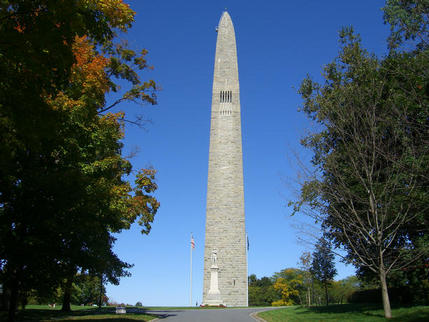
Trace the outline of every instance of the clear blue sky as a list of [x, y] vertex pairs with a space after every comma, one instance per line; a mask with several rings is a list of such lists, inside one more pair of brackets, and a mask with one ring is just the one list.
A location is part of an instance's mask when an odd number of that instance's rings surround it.
[[[301, 103], [297, 90], [302, 79], [308, 74], [320, 81], [323, 65], [329, 63], [338, 53], [338, 30], [343, 26], [353, 25], [356, 31], [361, 34], [364, 46], [379, 55], [385, 54], [388, 27], [383, 24], [381, 7], [385, 4], [382, 0], [321, 0], [209, 1], [194, 0], [180, 1], [156, 1], [126, 0], [137, 13], [134, 27], [124, 37], [133, 48], [145, 48], [149, 50], [148, 60], [156, 69], [142, 74], [142, 78], [153, 78], [163, 89], [158, 93], [159, 103], [156, 107], [146, 106], [141, 111], [153, 123], [147, 125], [145, 130], [127, 126], [124, 153], [139, 151], [132, 161], [135, 169], [151, 165], [158, 170], [158, 190], [156, 195], [161, 204], [149, 235], [141, 235], [138, 225], [117, 235], [115, 250], [123, 260], [135, 264], [131, 271], [132, 277], [122, 279], [119, 286], [108, 285], [107, 294], [113, 301], [134, 304], [139, 300], [145, 305], [189, 305], [189, 248], [190, 232], [194, 234], [196, 245], [193, 255], [193, 303], [202, 301], [202, 291], [205, 209], [208, 160], [211, 94], [216, 38], [215, 28], [225, 7], [231, 15], [236, 30], [241, 99], [246, 223], [250, 244], [248, 260], [248, 272], [259, 277], [268, 276], [287, 267], [296, 267], [301, 252], [312, 250], [310, 245], [299, 242], [300, 231], [295, 227], [306, 218], [290, 217], [291, 210], [286, 205], [294, 196], [293, 188], [297, 172], [292, 155], [294, 151], [308, 158], [299, 145], [299, 140], [313, 125], [297, 110]], [[338, 279], [354, 274], [354, 268], [338, 264]], [[131, 116], [140, 109], [131, 105], [122, 105]]]

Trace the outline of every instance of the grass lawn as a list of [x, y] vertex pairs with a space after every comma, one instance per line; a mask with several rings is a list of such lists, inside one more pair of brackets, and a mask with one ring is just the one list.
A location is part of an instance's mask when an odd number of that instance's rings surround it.
[[[127, 315], [116, 315], [114, 307], [104, 307], [100, 309], [96, 307], [90, 307], [72, 306], [72, 312], [66, 313], [60, 311], [61, 306], [54, 308], [48, 308], [47, 305], [28, 305], [25, 310], [20, 310], [17, 315], [17, 321], [49, 321], [53, 320], [58, 321], [83, 320], [100, 321], [104, 321], [108, 320], [109, 322], [124, 321], [149, 321], [155, 319], [157, 316], [145, 314], [146, 309], [142, 308], [127, 308]], [[7, 316], [7, 312], [0, 312], [0, 321], [6, 320]]]
[[[269, 322], [298, 321], [382, 321], [386, 321], [383, 310], [380, 306], [368, 304], [346, 304], [342, 305], [331, 305], [327, 307], [314, 307], [306, 308], [298, 306], [263, 312], [257, 315]], [[393, 317], [390, 321], [399, 321], [403, 322], [420, 321], [429, 321], [429, 306], [417, 306], [413, 307], [392, 308], [392, 312]]]

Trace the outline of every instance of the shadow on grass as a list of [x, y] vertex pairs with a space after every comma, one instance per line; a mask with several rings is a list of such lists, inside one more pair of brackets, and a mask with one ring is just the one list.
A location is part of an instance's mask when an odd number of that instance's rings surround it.
[[[103, 308], [77, 310], [69, 312], [63, 312], [59, 310], [45, 309], [28, 309], [19, 311], [16, 318], [17, 321], [36, 321], [59, 320], [65, 319], [66, 320], [72, 320], [76, 319], [79, 320], [104, 321], [108, 320], [109, 322], [114, 321], [124, 321], [137, 320], [146, 321], [145, 317], [151, 316], [155, 318], [159, 316], [158, 315], [146, 313], [146, 309], [139, 309], [133, 308], [127, 309], [127, 314], [123, 316], [117, 316], [116, 311], [114, 307], [107, 307]], [[3, 321], [7, 316], [7, 312], [0, 312], [0, 320]]]
[[[304, 315], [310, 312], [316, 314], [347, 314], [356, 315], [354, 314], [376, 318], [384, 319], [384, 311], [382, 306], [378, 304], [369, 304], [343, 304], [305, 308], [303, 307], [290, 308], [294, 310], [296, 315]], [[390, 321], [412, 322], [417, 321], [429, 321], [429, 312], [428, 307], [406, 307], [392, 306], [392, 313], [393, 317]]]
[[411, 312], [396, 317], [395, 311], [391, 320], [392, 321], [403, 322], [401, 321], [408, 322], [425, 322], [429, 321], [429, 311], [426, 306], [426, 309], [417, 307]]
[[367, 311], [373, 311], [375, 310], [382, 309], [382, 307], [378, 305], [374, 304], [336, 304], [338, 305], [333, 304], [335, 305], [323, 306], [315, 306], [307, 308], [310, 311], [316, 313], [329, 313], [333, 314], [338, 313], [362, 313], [360, 314], [370, 313]]

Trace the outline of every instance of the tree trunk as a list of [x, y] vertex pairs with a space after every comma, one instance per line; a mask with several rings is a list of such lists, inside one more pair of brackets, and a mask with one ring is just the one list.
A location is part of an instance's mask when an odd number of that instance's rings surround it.
[[14, 276], [12, 281], [10, 285], [10, 293], [8, 312], [8, 321], [11, 322], [15, 321], [15, 317], [18, 300], [18, 282], [16, 276]]
[[314, 282], [314, 280], [312, 277], [311, 291], [312, 291], [311, 295], [312, 297], [312, 301], [310, 301], [314, 304], [316, 303], [315, 298]]
[[99, 287], [100, 286], [99, 298], [98, 305], [100, 309], [102, 307], [103, 291], [103, 274], [101, 274], [100, 277], [100, 283]]
[[329, 305], [328, 290], [328, 286], [326, 281], [324, 284], [325, 288], [326, 303], [327, 307]]
[[308, 286], [307, 289], [307, 306], [310, 307], [311, 305], [311, 293], [310, 286]]
[[65, 287], [64, 285], [64, 291], [62, 307], [61, 311], [65, 312], [69, 312], [71, 311], [71, 307], [70, 303], [71, 299], [71, 293], [72, 289], [73, 277], [71, 276], [66, 279]]
[[383, 265], [381, 265], [380, 270], [380, 279], [382, 295], [383, 306], [384, 310], [385, 318], [392, 318], [390, 303], [386, 279], [386, 273]]
[[21, 299], [20, 301], [22, 311], [23, 309], [24, 311], [26, 306], [28, 303], [28, 295], [29, 294], [25, 293], [21, 295]]

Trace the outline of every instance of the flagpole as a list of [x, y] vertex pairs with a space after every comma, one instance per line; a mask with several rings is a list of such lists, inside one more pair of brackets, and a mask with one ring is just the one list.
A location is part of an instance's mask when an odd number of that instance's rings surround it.
[[193, 239], [192, 234], [191, 232], [190, 252], [190, 292], [189, 305], [192, 306], [192, 237]]

